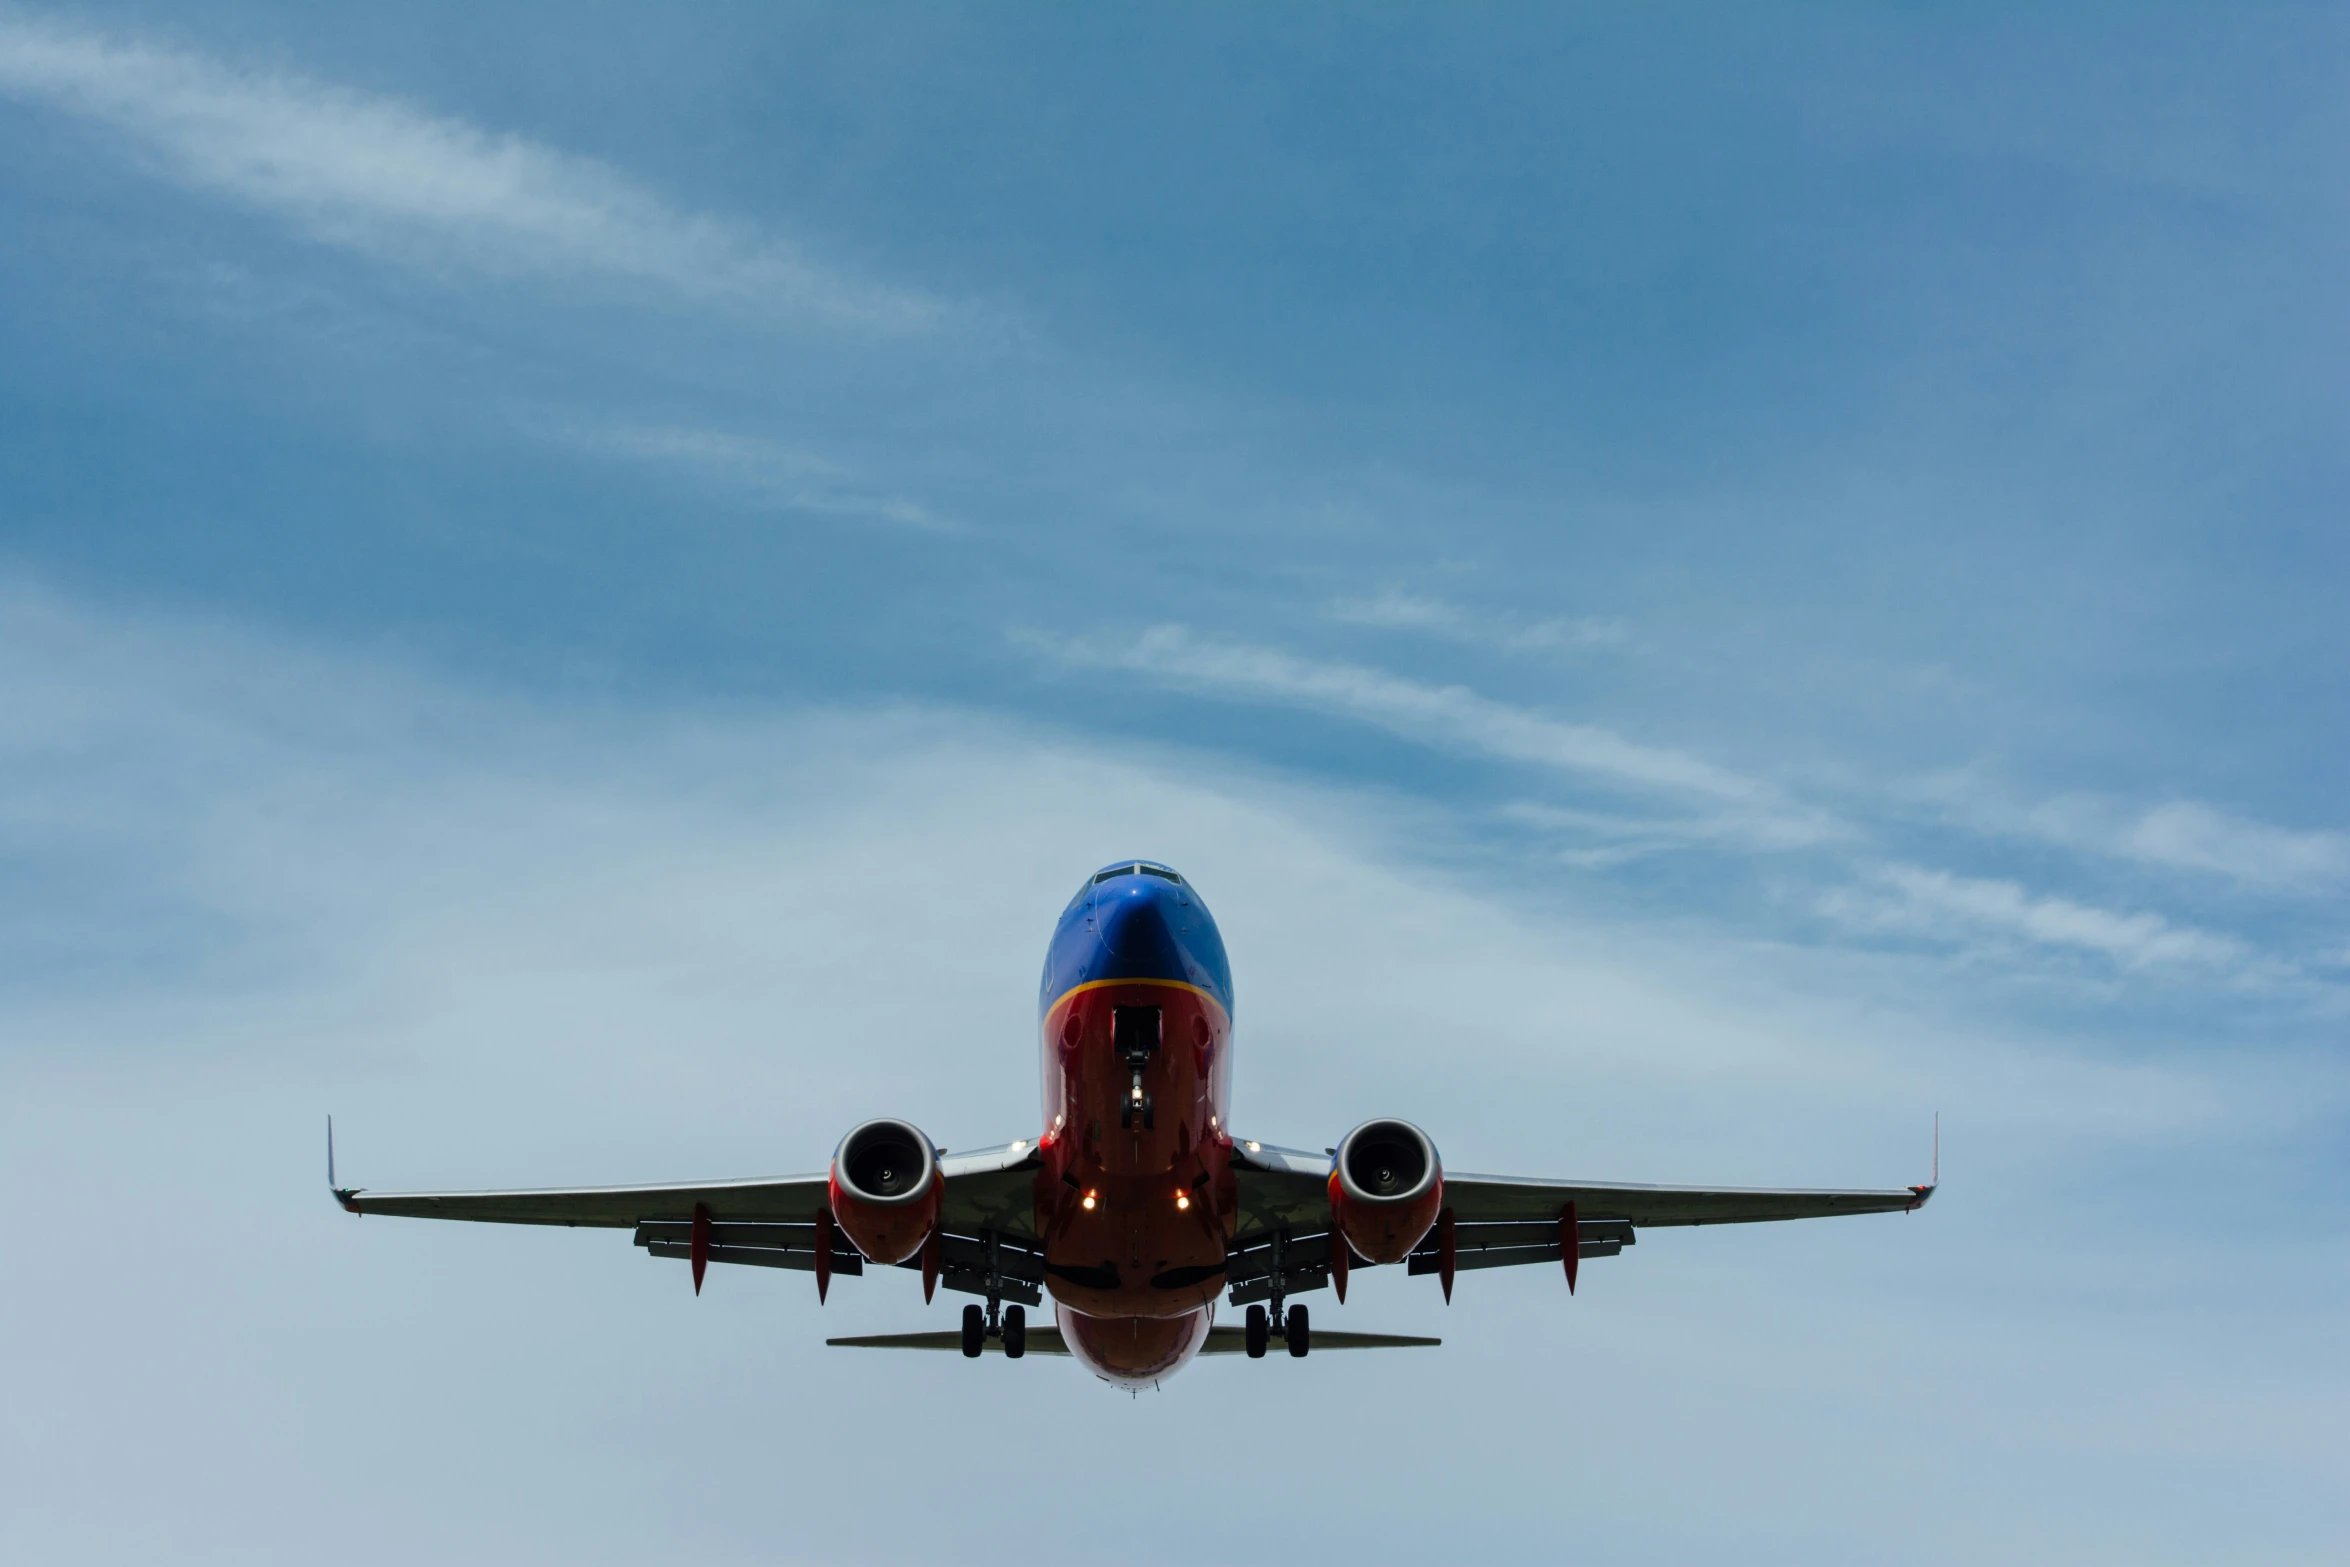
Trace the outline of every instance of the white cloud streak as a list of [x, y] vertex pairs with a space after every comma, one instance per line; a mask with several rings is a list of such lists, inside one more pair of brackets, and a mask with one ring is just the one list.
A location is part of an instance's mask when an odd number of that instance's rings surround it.
[[1525, 625], [1496, 612], [1475, 610], [1443, 600], [1393, 591], [1368, 598], [1339, 600], [1325, 607], [1326, 617], [1338, 623], [1376, 629], [1420, 632], [1459, 642], [1522, 651], [1568, 650], [1620, 645], [1627, 639], [1622, 623], [1585, 617], [1556, 617]]
[[2328, 831], [2295, 831], [2237, 816], [2200, 802], [2177, 799], [2145, 810], [2130, 810], [2105, 801], [2075, 796], [2049, 802], [2031, 811], [2027, 823], [2038, 836], [2067, 847], [2091, 851], [2156, 867], [2213, 874], [2267, 889], [2315, 891], [2350, 883], [2350, 835]]
[[871, 283], [812, 262], [790, 244], [737, 221], [679, 209], [605, 164], [401, 102], [291, 75], [247, 71], [195, 54], [107, 36], [20, 14], [0, 14], [0, 94], [58, 109], [122, 133], [152, 170], [177, 184], [275, 215], [316, 240], [403, 264], [512, 277], [598, 277], [648, 284], [695, 302], [838, 328], [897, 333], [924, 328], [942, 315], [940, 303], [917, 293]]
[[1835, 834], [1833, 822], [1785, 804], [1771, 787], [1675, 750], [1644, 745], [1602, 727], [1565, 722], [1482, 696], [1466, 687], [1427, 685], [1356, 664], [1311, 660], [1260, 646], [1201, 640], [1180, 625], [1161, 625], [1127, 644], [1106, 645], [1025, 635], [1019, 637], [1073, 664], [1129, 670], [1172, 685], [1335, 713], [1421, 743], [1529, 764], [1638, 793], [1696, 797], [1740, 807], [1746, 837], [1781, 846], [1807, 845]]
[[934, 533], [959, 533], [963, 525], [907, 498], [865, 487], [852, 470], [822, 457], [764, 439], [718, 431], [672, 426], [620, 426], [595, 429], [566, 428], [560, 438], [581, 450], [662, 468], [678, 469], [772, 507], [876, 521]]
[[2033, 802], [1969, 769], [1932, 776], [1902, 792], [1924, 800], [1954, 824], [1984, 835], [2044, 842], [2071, 852], [2154, 870], [2217, 877], [2251, 890], [2275, 894], [2318, 895], [2350, 886], [2350, 835], [2337, 830], [2286, 828], [2250, 818], [2201, 801], [2175, 798], [2151, 807], [2090, 793], [2071, 793]]
[[1960, 943], [1989, 937], [2095, 954], [2129, 970], [2192, 968], [2240, 971], [2252, 958], [2248, 947], [2233, 938], [2177, 924], [2151, 912], [2121, 913], [2054, 896], [2037, 896], [2013, 881], [1964, 877], [1911, 865], [1878, 866], [1874, 879], [1883, 896], [1847, 890], [1829, 896], [1822, 910], [1849, 926], [1900, 931]]
[[[1827, 846], [1848, 852], [1892, 826], [1832, 815], [1774, 787], [1679, 751], [1645, 745], [1603, 728], [1560, 721], [1456, 685], [1436, 686], [1355, 664], [1305, 658], [1273, 648], [1199, 638], [1181, 625], [1161, 625], [1128, 642], [1087, 641], [1020, 632], [1013, 637], [1075, 666], [1132, 671], [1172, 687], [1335, 714], [1440, 750], [1533, 765], [1643, 803], [1647, 814], [1525, 800], [1501, 807], [1497, 818], [1563, 839], [1552, 851], [1560, 863], [1603, 869], [1674, 851], [1781, 852]], [[1842, 885], [1810, 898], [1816, 910], [1850, 930], [1907, 933], [1969, 950], [2094, 955], [2127, 972], [2178, 978], [2194, 971], [2210, 984], [2300, 995], [2330, 1011], [2346, 999], [2309, 967], [2314, 962], [2147, 910], [2119, 911], [2087, 900], [2035, 891], [2019, 881], [1968, 876], [1874, 858], [1845, 864]], [[2122, 821], [2098, 846], [2163, 863], [2301, 878], [2322, 874], [2329, 864], [2327, 835], [2290, 835], [2202, 808], [2175, 804]]]

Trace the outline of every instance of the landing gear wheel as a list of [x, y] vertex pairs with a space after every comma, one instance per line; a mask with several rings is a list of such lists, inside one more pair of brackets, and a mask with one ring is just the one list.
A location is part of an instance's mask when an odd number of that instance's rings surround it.
[[964, 1306], [961, 1329], [961, 1347], [963, 1355], [968, 1358], [978, 1358], [981, 1354], [985, 1336], [985, 1322], [982, 1308], [975, 1304]]
[[1026, 1333], [1025, 1310], [1021, 1305], [1014, 1304], [1005, 1308], [1002, 1323], [1003, 1352], [1007, 1358], [1016, 1359], [1024, 1356]]
[[1246, 1311], [1244, 1341], [1247, 1357], [1254, 1359], [1263, 1358], [1267, 1350], [1269, 1333], [1267, 1313], [1262, 1305], [1250, 1305]]
[[1303, 1358], [1309, 1353], [1310, 1333], [1308, 1311], [1303, 1304], [1289, 1306], [1287, 1317], [1285, 1336], [1289, 1354], [1295, 1358]]

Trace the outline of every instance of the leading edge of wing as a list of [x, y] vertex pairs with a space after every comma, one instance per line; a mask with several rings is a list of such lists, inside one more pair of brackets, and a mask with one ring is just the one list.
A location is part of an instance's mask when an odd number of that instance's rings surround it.
[[[689, 1220], [697, 1206], [705, 1207], [714, 1221], [803, 1222], [826, 1203], [827, 1173], [794, 1176], [626, 1186], [392, 1193], [334, 1188], [335, 1199], [350, 1213], [579, 1227], [629, 1228], [649, 1220]], [[1034, 1161], [1034, 1143], [1023, 1141], [941, 1157], [939, 1165], [952, 1193], [963, 1178], [1019, 1171]]]
[[[1587, 1219], [1621, 1218], [1643, 1228], [1780, 1220], [1848, 1214], [1913, 1211], [1924, 1206], [1937, 1189], [1935, 1184], [1887, 1189], [1781, 1189], [1558, 1180], [1447, 1171], [1444, 1177], [1447, 1203], [1462, 1223], [1555, 1219], [1569, 1202]], [[1296, 1219], [1286, 1210], [1314, 1201], [1331, 1168], [1331, 1156], [1243, 1140], [1235, 1144], [1235, 1162], [1245, 1170], [1276, 1178], [1258, 1202], [1278, 1219]]]
[[793, 1177], [647, 1185], [447, 1192], [377, 1193], [360, 1190], [335, 1193], [342, 1206], [354, 1213], [476, 1221], [588, 1227], [628, 1228], [648, 1220], [690, 1220], [696, 1206], [706, 1207], [714, 1219], [754, 1222], [806, 1221], [825, 1200], [827, 1175], [820, 1173]]
[[1771, 1221], [1853, 1214], [1913, 1211], [1924, 1206], [1936, 1189], [1933, 1185], [1884, 1189], [1823, 1189], [1710, 1187], [1640, 1183], [1566, 1181], [1445, 1172], [1445, 1200], [1463, 1223], [1556, 1218], [1564, 1204], [1573, 1203], [1584, 1219], [1621, 1218], [1640, 1228]]

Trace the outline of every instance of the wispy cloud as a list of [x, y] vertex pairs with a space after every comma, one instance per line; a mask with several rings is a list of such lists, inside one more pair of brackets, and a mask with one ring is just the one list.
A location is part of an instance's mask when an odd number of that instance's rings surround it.
[[669, 426], [619, 426], [589, 429], [565, 427], [559, 437], [575, 447], [601, 455], [687, 472], [700, 480], [732, 489], [768, 506], [871, 520], [939, 533], [963, 532], [962, 525], [902, 496], [864, 486], [854, 471], [824, 458], [765, 439], [710, 430]]
[[[1074, 639], [1017, 631], [1013, 638], [1074, 667], [1128, 671], [1176, 689], [1338, 715], [1439, 750], [1537, 766], [1588, 790], [1583, 798], [1519, 800], [1498, 809], [1494, 819], [1544, 835], [1559, 863], [1606, 868], [1666, 853], [1773, 854], [1824, 849], [1807, 870], [1829, 877], [1794, 899], [1851, 932], [1902, 934], [2038, 967], [2057, 953], [2100, 959], [2123, 972], [2280, 995], [2294, 993], [2331, 1011], [2345, 1004], [2308, 939], [2280, 945], [2248, 931], [2224, 931], [2162, 913], [2033, 887], [2023, 880], [1967, 875], [1884, 856], [1902, 834], [1901, 807], [1891, 794], [1845, 798], [1834, 812], [1770, 782], [1731, 771], [1687, 752], [1640, 743], [1607, 728], [1565, 721], [1455, 685], [1433, 685], [1360, 664], [1303, 657], [1277, 648], [1201, 637], [1170, 623], [1129, 639]], [[2187, 865], [2238, 865], [2233, 850], [2258, 849], [2273, 875], [2318, 874], [2327, 863], [2316, 845], [2214, 813], [2175, 805], [2129, 818], [2107, 847]]]
[[1868, 885], [1832, 893], [1822, 904], [1822, 911], [1848, 926], [1897, 931], [1958, 943], [1993, 938], [2097, 954], [2127, 969], [2179, 968], [2240, 969], [2253, 957], [2248, 947], [2233, 938], [2172, 922], [2151, 912], [2122, 913], [2054, 896], [2038, 896], [2014, 881], [1964, 877], [1907, 864], [1877, 866]]
[[1752, 844], [1756, 835], [1751, 818], [1735, 811], [1704, 814], [1638, 815], [1560, 807], [1536, 801], [1514, 801], [1495, 811], [1496, 819], [1541, 833], [1555, 843], [1550, 851], [1559, 863], [1594, 868], [1612, 867], [1670, 852], [1743, 848]]
[[791, 244], [741, 222], [680, 209], [605, 164], [391, 99], [290, 75], [247, 71], [197, 54], [116, 38], [21, 14], [0, 14], [0, 93], [64, 110], [123, 133], [163, 178], [276, 215], [317, 240], [403, 263], [508, 276], [598, 276], [651, 284], [696, 301], [838, 327], [896, 332], [918, 329], [940, 318], [940, 303], [915, 292], [877, 284], [813, 262]]
[[2173, 799], [2151, 807], [2088, 793], [2071, 793], [2031, 803], [1971, 769], [1927, 779], [1918, 792], [1958, 824], [1983, 834], [2036, 840], [2075, 852], [2161, 870], [2211, 875], [2269, 892], [2320, 893], [2350, 885], [2350, 835], [2336, 830], [2286, 828], [2255, 820], [2197, 800]]
[[2093, 798], [2074, 796], [2052, 801], [2033, 809], [2026, 818], [2032, 829], [2052, 842], [2168, 868], [2206, 872], [2269, 888], [2317, 890], [2350, 882], [2350, 835], [2329, 831], [2295, 831], [2244, 818], [2200, 802], [2176, 800], [2138, 811]]
[[1337, 600], [1325, 607], [1325, 617], [1338, 623], [1380, 629], [1418, 632], [1466, 643], [1524, 651], [1562, 650], [1621, 645], [1627, 638], [1622, 622], [1584, 617], [1554, 617], [1527, 624], [1500, 612], [1473, 609], [1439, 599], [1391, 591], [1373, 597]]
[[1531, 764], [1638, 793], [1696, 797], [1739, 807], [1744, 837], [1790, 847], [1832, 837], [1836, 827], [1823, 816], [1791, 806], [1769, 786], [1676, 750], [1641, 744], [1602, 727], [1566, 722], [1483, 696], [1467, 687], [1428, 685], [1357, 664], [1306, 659], [1277, 649], [1199, 639], [1181, 625], [1161, 625], [1128, 642], [1104, 644], [1026, 634], [1020, 638], [1074, 664], [1130, 670], [1176, 686], [1335, 713], [1432, 746]]

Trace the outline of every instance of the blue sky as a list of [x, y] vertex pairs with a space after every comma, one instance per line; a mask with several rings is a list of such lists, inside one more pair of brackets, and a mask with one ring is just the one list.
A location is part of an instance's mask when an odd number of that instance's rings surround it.
[[[2337, 10], [1698, 8], [432, 8], [126, 7], [0, 8], [0, 1154], [28, 1224], [1, 1277], [0, 1544], [25, 1561], [857, 1561], [1008, 1560], [1106, 1538], [1136, 1562], [1192, 1560], [1203, 1539], [1371, 1561], [2337, 1561], [2347, 1543], [2350, 971], [2343, 143], [2350, 28]], [[1620, 1179], [1883, 1185], [1920, 1179], [1939, 1109], [1949, 1186], [1924, 1217], [1651, 1238], [1565, 1299], [1554, 1278], [1476, 1277], [1449, 1308], [1411, 1281], [1366, 1275], [1346, 1324], [1447, 1335], [1431, 1357], [1198, 1367], [1155, 1397], [1115, 1399], [1066, 1366], [853, 1361], [821, 1335], [931, 1324], [914, 1290], [719, 1277], [705, 1298], [613, 1239], [348, 1221], [318, 1192], [318, 1117], [338, 1112], [348, 1176], [376, 1187], [680, 1178], [806, 1170], [864, 1115], [905, 1114], [952, 1148], [1033, 1131], [1035, 965], [1075, 879], [1128, 852], [1182, 865], [1225, 924], [1240, 1002], [1239, 1124], [1310, 1147], [1377, 1113], [1422, 1121], [1456, 1167]]]

